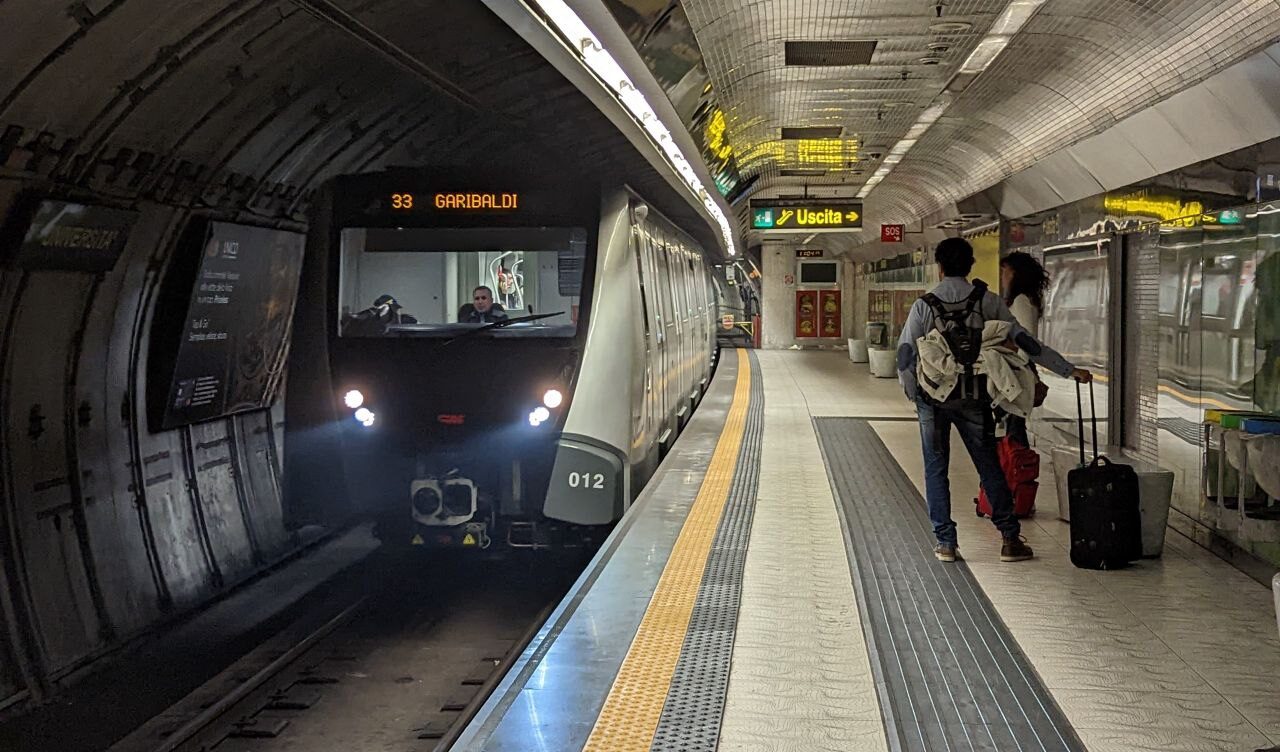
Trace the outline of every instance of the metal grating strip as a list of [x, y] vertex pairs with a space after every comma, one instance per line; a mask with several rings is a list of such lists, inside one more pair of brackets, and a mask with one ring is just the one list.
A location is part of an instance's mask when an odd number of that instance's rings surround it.
[[812, 140], [839, 139], [844, 131], [843, 126], [817, 126], [813, 127], [782, 127], [780, 135], [783, 140]]
[[878, 675], [877, 688], [886, 716], [886, 733], [894, 749], [963, 752], [970, 750], [1085, 750], [964, 562], [941, 564], [932, 557], [934, 541], [919, 494], [867, 420], [840, 418], [817, 418], [815, 427], [846, 531], [866, 636]]
[[877, 45], [875, 40], [867, 41], [862, 40], [850, 41], [837, 40], [823, 41], [785, 41], [784, 50], [785, 66], [845, 66], [870, 64]]
[[748, 351], [752, 378], [747, 420], [732, 483], [712, 548], [706, 564], [696, 601], [658, 725], [651, 746], [651, 750], [679, 750], [683, 752], [714, 752], [717, 747], [726, 698], [742, 588], [742, 580], [758, 488], [762, 443], [764, 391], [756, 354]]

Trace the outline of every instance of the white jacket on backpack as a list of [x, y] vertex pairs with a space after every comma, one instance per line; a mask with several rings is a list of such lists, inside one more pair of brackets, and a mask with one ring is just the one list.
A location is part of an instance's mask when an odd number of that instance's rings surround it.
[[[918, 341], [934, 329], [934, 312], [923, 299], [916, 299], [899, 337], [897, 357], [899, 380], [908, 399], [917, 400]], [[1030, 355], [1033, 362], [1063, 377], [1071, 375], [1073, 366], [1057, 352], [1033, 338], [1017, 323], [1000, 296], [988, 290], [980, 308], [984, 321], [1006, 321], [1012, 324], [1013, 337], [1021, 349]], [[946, 303], [963, 301], [975, 288], [965, 277], [945, 277], [931, 292]]]
[[[1029, 365], [1030, 361], [1025, 353], [1017, 349], [1006, 349], [1013, 331], [1009, 322], [996, 320], [984, 322], [981, 351], [974, 365], [974, 373], [986, 376], [987, 390], [993, 406], [1020, 417], [1029, 417], [1033, 406], [1036, 377]], [[935, 328], [917, 340], [917, 383], [928, 397], [938, 402], [946, 401], [951, 395], [961, 377], [964, 368], [958, 363], [941, 333]]]

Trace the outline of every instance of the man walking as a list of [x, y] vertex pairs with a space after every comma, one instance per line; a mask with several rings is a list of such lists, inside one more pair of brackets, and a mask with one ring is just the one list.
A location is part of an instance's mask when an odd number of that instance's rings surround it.
[[943, 562], [954, 562], [957, 555], [956, 525], [952, 519], [948, 471], [951, 427], [955, 426], [976, 469], [992, 509], [991, 519], [1003, 537], [1000, 561], [1011, 562], [1033, 558], [1033, 550], [1023, 542], [1011, 495], [998, 458], [990, 403], [984, 386], [976, 390], [961, 377], [955, 390], [965, 398], [982, 391], [981, 397], [936, 402], [917, 386], [918, 340], [938, 325], [938, 310], [951, 311], [951, 320], [978, 330], [977, 342], [984, 322], [995, 320], [1009, 322], [1011, 339], [1037, 364], [1064, 377], [1087, 383], [1092, 377], [1088, 371], [1074, 367], [1057, 352], [1043, 345], [1018, 325], [1000, 296], [988, 290], [983, 282], [970, 283], [967, 278], [975, 261], [972, 246], [962, 238], [948, 238], [938, 245], [934, 254], [943, 280], [928, 295], [915, 302], [900, 337], [897, 358], [898, 375], [907, 397], [916, 403], [921, 432], [928, 511], [937, 541], [935, 556]]

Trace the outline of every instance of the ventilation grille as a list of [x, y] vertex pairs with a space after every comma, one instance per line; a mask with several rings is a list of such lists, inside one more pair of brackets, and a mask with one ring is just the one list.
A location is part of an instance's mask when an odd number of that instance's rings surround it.
[[785, 65], [800, 66], [845, 66], [869, 64], [877, 45], [877, 41], [785, 41]]
[[781, 177], [818, 177], [825, 176], [828, 171], [824, 169], [781, 169], [779, 173]]
[[785, 140], [814, 139], [839, 139], [843, 132], [843, 126], [834, 126], [830, 127], [781, 127], [781, 138]]

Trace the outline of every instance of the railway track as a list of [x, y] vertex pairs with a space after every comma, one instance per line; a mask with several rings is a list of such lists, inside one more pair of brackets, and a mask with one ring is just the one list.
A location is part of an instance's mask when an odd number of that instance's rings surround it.
[[276, 752], [284, 750], [344, 750], [369, 748], [426, 752], [447, 749], [539, 627], [581, 569], [582, 561], [557, 561], [529, 556], [507, 561], [473, 561], [415, 557], [371, 561], [362, 586], [349, 589], [338, 601], [305, 615], [176, 704], [109, 748], [110, 752]]

